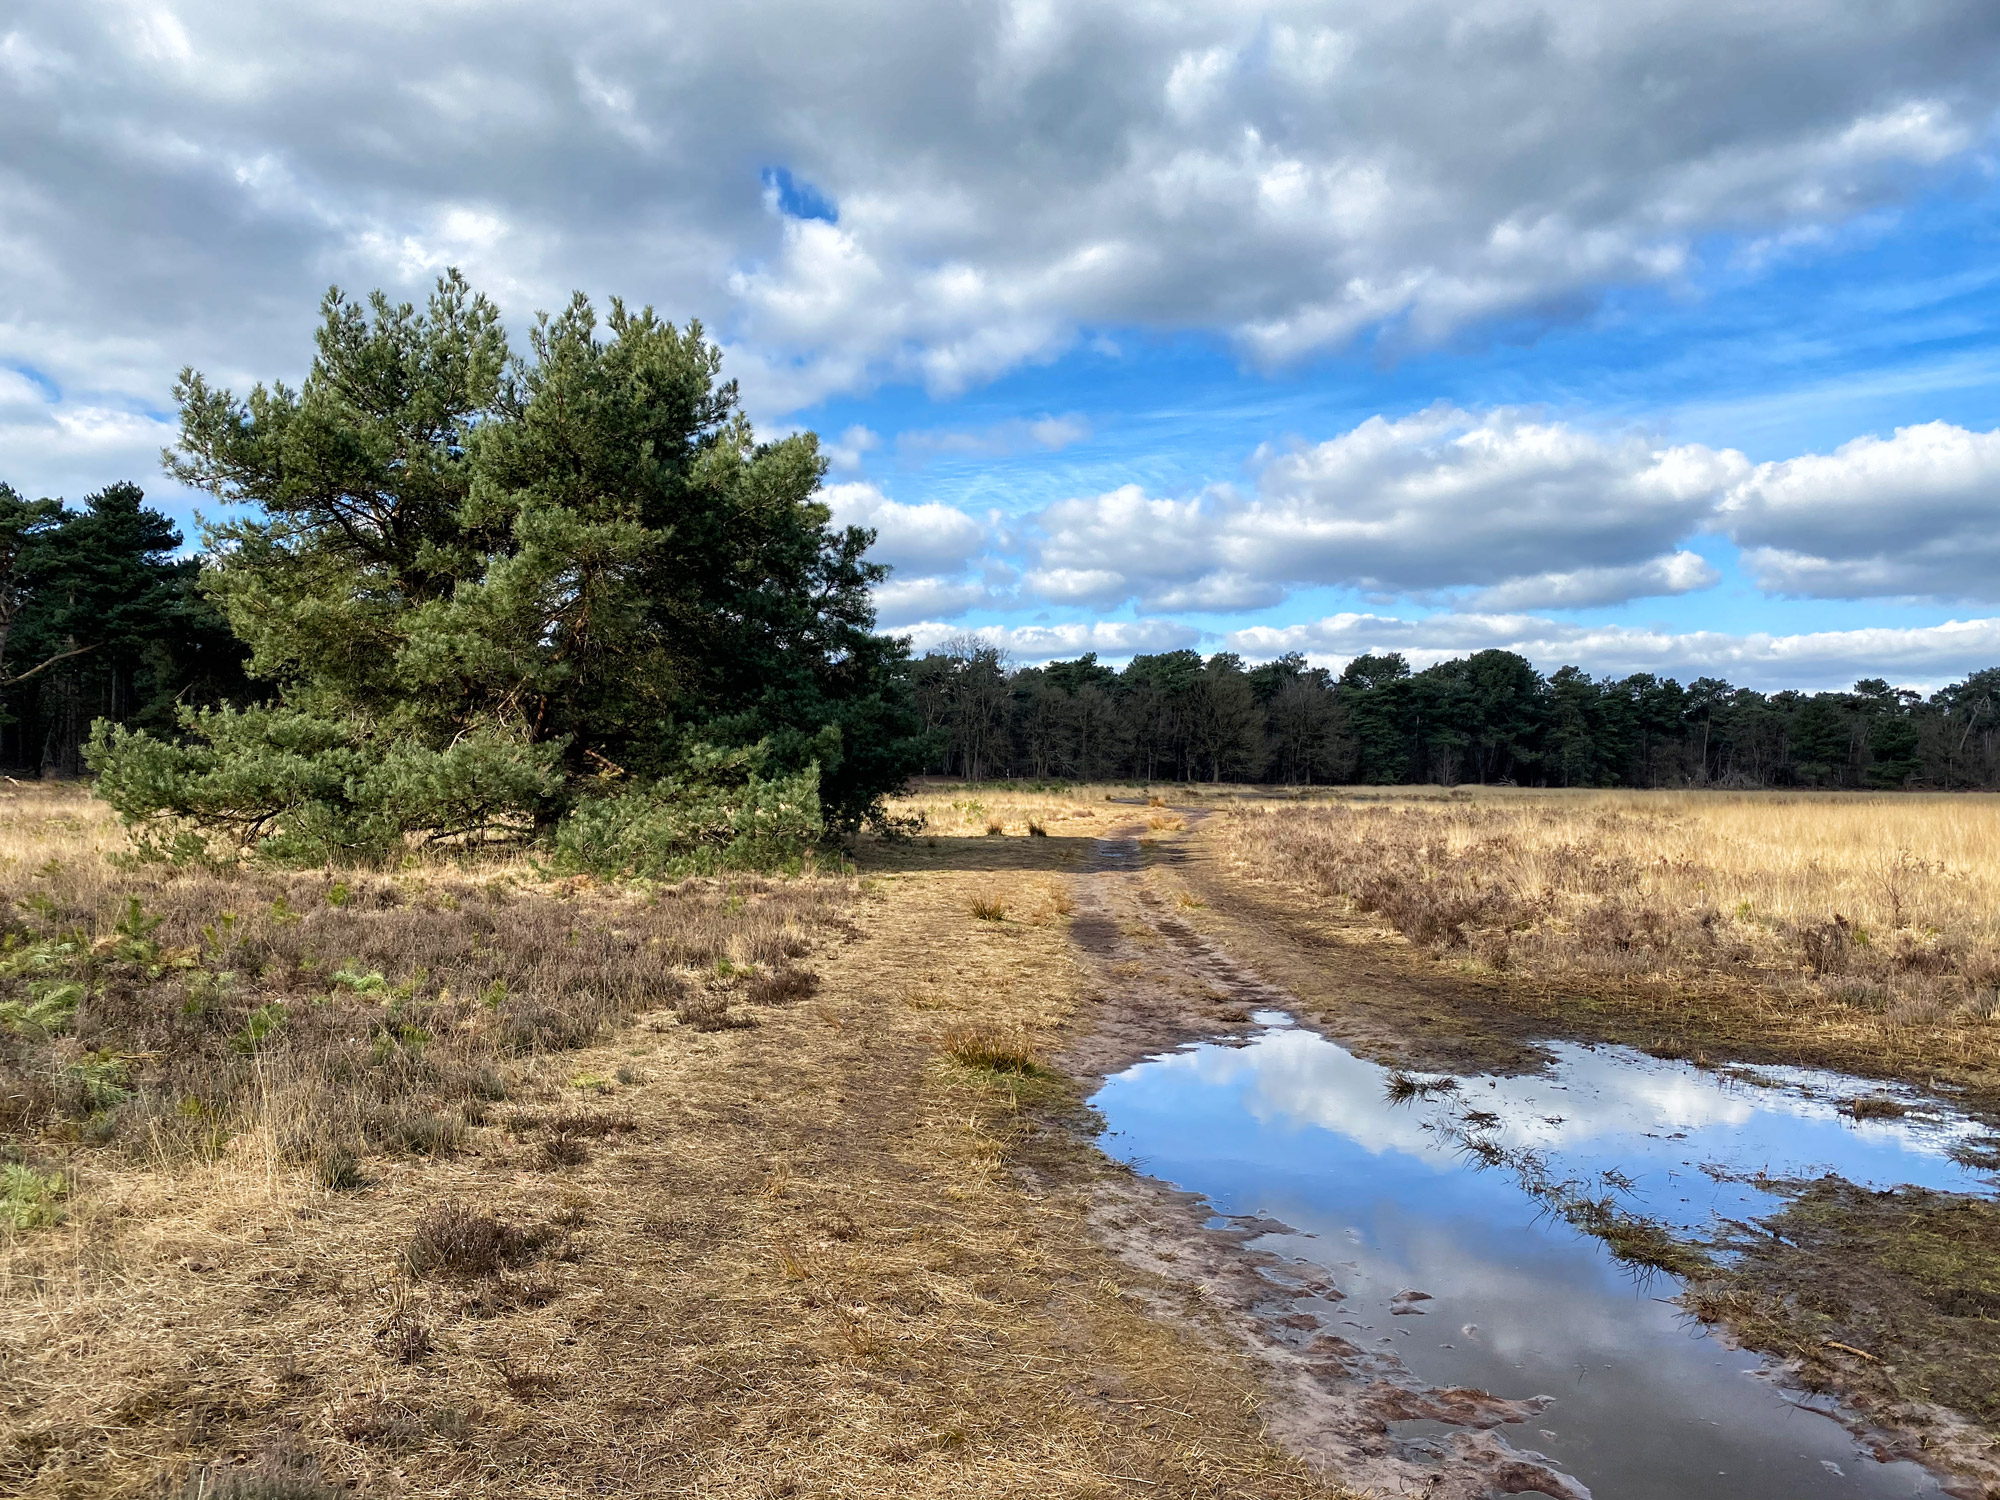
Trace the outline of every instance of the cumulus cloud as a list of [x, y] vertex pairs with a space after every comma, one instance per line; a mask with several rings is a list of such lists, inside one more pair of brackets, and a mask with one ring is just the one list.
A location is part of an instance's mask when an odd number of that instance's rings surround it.
[[1889, 676], [1906, 685], [1933, 686], [1991, 665], [2000, 655], [2000, 618], [1968, 619], [1921, 627], [1883, 627], [1789, 634], [1775, 633], [1674, 632], [1636, 627], [1582, 625], [1528, 615], [1436, 615], [1412, 620], [1366, 613], [1344, 613], [1293, 626], [1244, 628], [1225, 637], [1228, 648], [1261, 660], [1295, 650], [1335, 664], [1369, 652], [1400, 651], [1417, 667], [1487, 649], [1515, 650], [1546, 671], [1568, 663], [1607, 675], [1646, 671], [1688, 678], [1712, 674], [1741, 685], [1765, 688], [1840, 688], [1864, 676]]
[[1730, 491], [1718, 523], [1746, 551], [1745, 561], [1760, 586], [1770, 591], [1824, 597], [1923, 595], [1992, 601], [2000, 598], [2000, 431], [1974, 432], [1942, 422], [1899, 428], [1891, 438], [1860, 437], [1825, 455], [1815, 454], [1761, 465]]
[[[1722, 575], [1705, 557], [1679, 544], [1701, 532], [1722, 532], [1740, 544], [1749, 572], [1765, 590], [1822, 596], [1913, 595], [1989, 600], [2000, 597], [2000, 437], [1935, 423], [1853, 441], [1833, 452], [1753, 466], [1737, 451], [1659, 444], [1633, 432], [1598, 432], [1513, 409], [1474, 413], [1443, 405], [1400, 418], [1376, 417], [1319, 444], [1261, 453], [1254, 487], [1215, 486], [1190, 498], [1156, 497], [1137, 484], [1060, 501], [995, 532], [944, 504], [898, 505], [867, 484], [833, 487], [843, 513], [883, 531], [883, 555], [914, 574], [959, 575], [980, 551], [1017, 553], [1024, 564], [1011, 603], [1106, 609], [1132, 604], [1145, 614], [1243, 612], [1276, 606], [1297, 588], [1339, 586], [1370, 597], [1442, 604], [1471, 619], [1535, 610], [1581, 610], [1711, 588]], [[949, 597], [1005, 606], [1009, 594], [964, 588]]]
[[147, 475], [157, 468], [159, 450], [175, 436], [175, 428], [157, 418], [119, 405], [58, 401], [46, 386], [15, 370], [0, 369], [0, 451], [8, 465], [0, 478], [29, 496], [65, 496], [73, 501], [123, 475]]
[[1619, 603], [1639, 598], [1682, 594], [1710, 587], [1720, 580], [1720, 573], [1701, 555], [1683, 550], [1635, 565], [1576, 569], [1568, 572], [1546, 572], [1475, 591], [1463, 601], [1462, 608], [1491, 611], [1543, 608], [1583, 608]]
[[879, 623], [884, 629], [958, 614], [985, 603], [999, 602], [986, 582], [968, 572], [989, 541], [987, 526], [960, 510], [937, 502], [909, 504], [890, 499], [873, 483], [854, 481], [824, 486], [820, 497], [829, 505], [836, 525], [858, 525], [873, 529], [878, 537], [868, 556], [873, 560], [891, 565], [891, 577], [872, 591]]
[[1034, 519], [1036, 558], [1027, 585], [1051, 600], [1105, 604], [1136, 598], [1143, 609], [1245, 609], [1276, 603], [1292, 587], [1334, 584], [1397, 597], [1479, 587], [1485, 607], [1578, 607], [1705, 587], [1719, 576], [1695, 554], [1667, 550], [1706, 522], [1730, 484], [1750, 469], [1741, 454], [1695, 446], [1663, 447], [1635, 434], [1601, 434], [1507, 410], [1476, 414], [1443, 405], [1401, 419], [1374, 417], [1329, 442], [1266, 455], [1254, 495], [1223, 487], [1187, 501], [1151, 497], [1135, 485], [1050, 506]]
[[1124, 621], [1098, 621], [1016, 626], [981, 626], [969, 631], [964, 626], [935, 620], [918, 623], [899, 633], [908, 635], [919, 653], [968, 633], [1005, 649], [1013, 660], [1026, 664], [1073, 657], [1091, 652], [1116, 661], [1133, 655], [1192, 647], [1202, 640], [1202, 632], [1181, 622], [1159, 619]]
[[878, 626], [885, 630], [898, 630], [909, 625], [953, 617], [993, 600], [990, 591], [982, 582], [966, 578], [931, 577], [893, 578], [873, 590]]
[[821, 440], [821, 451], [827, 459], [830, 469], [835, 472], [851, 472], [861, 468], [866, 454], [881, 447], [881, 437], [865, 425], [848, 426], [836, 440]]
[[877, 486], [866, 482], [850, 482], [824, 486], [819, 497], [830, 506], [836, 526], [857, 525], [873, 529], [878, 537], [869, 557], [909, 574], [941, 574], [963, 570], [986, 542], [986, 527], [959, 509], [937, 502], [907, 504], [888, 499]]
[[1709, 236], [1793, 236], [1907, 194], [1982, 143], [2000, 91], [2000, 33], [1984, 0], [1894, 7], [1830, 0], [1803, 26], [1793, 9], [1709, 0], [1524, 0], [1148, 5], [1126, 0], [830, 7], [789, 0], [668, 9], [619, 0], [550, 7], [393, 5], [374, 0], [112, 5], [16, 0], [0, 33], [0, 361], [31, 354], [84, 403], [159, 402], [174, 370], [189, 360], [225, 378], [300, 372], [313, 299], [328, 281], [415, 291], [448, 261], [500, 293], [516, 316], [582, 285], [701, 315], [725, 335], [758, 410], [773, 415], [889, 377], [951, 392], [1063, 350], [1084, 330], [1127, 326], [1219, 332], [1257, 360], [1289, 360], [1377, 330], [1421, 341], [1491, 316], [1541, 316], [1586, 306], [1607, 285], [1679, 278]]

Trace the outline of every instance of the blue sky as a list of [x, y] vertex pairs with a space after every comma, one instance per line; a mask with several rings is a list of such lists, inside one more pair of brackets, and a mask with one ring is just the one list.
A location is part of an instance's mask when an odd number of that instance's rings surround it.
[[1714, 0], [1413, 0], [1408, 4], [978, 0], [961, 7], [754, 0], [726, 9], [587, 0], [558, 14], [511, 0], [438, 7], [306, 0], [278, 11], [241, 0], [23, 0], [0, 30], [0, 379], [0, 480], [69, 497], [129, 476], [180, 517], [202, 504], [158, 473], [175, 371], [190, 363], [228, 384], [303, 376], [318, 296], [329, 282], [419, 299], [445, 265], [461, 265], [519, 327], [578, 286], [704, 320], [762, 427], [820, 432], [836, 514], [878, 529], [883, 624], [923, 645], [977, 631], [1024, 660], [1180, 646], [1341, 662], [1362, 649], [1400, 649], [1419, 662], [1496, 645], [1557, 665], [1822, 688], [1871, 674], [1926, 686], [2000, 660], [1999, 13], [1967, 0], [1895, 9], [1841, 0], [1745, 7]]
[[[1369, 344], [1276, 372], [1251, 369], [1220, 339], [1111, 327], [1084, 332], [1071, 352], [947, 400], [908, 383], [815, 404], [792, 419], [832, 436], [861, 425], [880, 440], [855, 469], [895, 500], [1025, 516], [1064, 498], [1136, 482], [1158, 495], [1189, 496], [1216, 482], [1244, 483], [1259, 446], [1315, 442], [1380, 414], [1410, 413], [1441, 401], [1472, 409], [1527, 406], [1580, 426], [1632, 426], [1659, 440], [1740, 449], [1753, 463], [1831, 451], [1853, 438], [1939, 420], [1982, 432], [2000, 425], [2000, 189], [1981, 171], [1944, 189], [1777, 253], [1760, 253], [1742, 237], [1710, 240], [1685, 286], [1608, 289], [1597, 306], [1569, 316], [1469, 329], [1440, 347], [1411, 350]], [[1925, 627], [1986, 612], [1956, 598], [1822, 598], [1766, 593], [1737, 564], [1740, 549], [1723, 536], [1694, 536], [1688, 544], [1722, 575], [1711, 589], [1562, 613], [1563, 619], [1681, 631], [1845, 631], [1874, 626]], [[1423, 618], [1423, 606], [1374, 600], [1353, 588], [1300, 589], [1275, 609], [1185, 614], [1208, 648], [1246, 625], [1296, 622], [1349, 609]], [[1055, 449], [1020, 433], [998, 451], [940, 452], [940, 434], [974, 434], [1050, 418], [1075, 427]], [[1077, 618], [1071, 611], [972, 608], [957, 620], [991, 630]]]

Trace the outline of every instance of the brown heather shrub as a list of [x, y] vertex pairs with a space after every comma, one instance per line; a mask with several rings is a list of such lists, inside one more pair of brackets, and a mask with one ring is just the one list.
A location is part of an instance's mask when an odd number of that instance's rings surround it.
[[111, 863], [115, 833], [101, 809], [80, 792], [0, 794], [0, 1142], [55, 1141], [148, 1158], [211, 1158], [239, 1136], [265, 1131], [276, 1155], [334, 1190], [364, 1185], [366, 1156], [449, 1157], [507, 1089], [509, 1060], [589, 1046], [645, 1011], [676, 1007], [702, 1026], [747, 1024], [701, 988], [718, 972], [756, 975], [744, 995], [752, 1004], [786, 1004], [810, 995], [815, 978], [795, 963], [825, 933], [846, 930], [831, 882], [704, 879], [642, 893], [537, 881], [524, 870], [432, 867], [396, 876], [240, 870], [221, 872]]
[[418, 1220], [403, 1256], [412, 1276], [470, 1278], [495, 1275], [529, 1261], [548, 1241], [547, 1231], [525, 1231], [462, 1203], [447, 1202], [430, 1209]]
[[1233, 813], [1223, 841], [1237, 870], [1349, 903], [1438, 955], [1463, 954], [1495, 969], [1617, 977], [1667, 973], [1794, 988], [1905, 1020], [1984, 1016], [2000, 997], [2000, 799], [1974, 797], [1543, 793], [1516, 792], [1252, 806]]
[[818, 977], [809, 970], [786, 966], [761, 972], [746, 985], [745, 998], [753, 1005], [789, 1005], [811, 998], [818, 988]]

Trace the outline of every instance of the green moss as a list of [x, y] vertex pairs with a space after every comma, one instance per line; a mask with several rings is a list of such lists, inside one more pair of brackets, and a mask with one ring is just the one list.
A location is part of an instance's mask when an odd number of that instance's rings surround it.
[[1764, 1223], [1765, 1232], [1742, 1230], [1724, 1246], [1736, 1254], [1728, 1269], [1696, 1290], [1691, 1302], [1699, 1316], [1729, 1323], [1749, 1346], [1799, 1361], [1807, 1383], [1861, 1389], [1883, 1400], [1932, 1402], [1952, 1408], [2000, 1433], [2000, 1202], [1914, 1188], [1875, 1192], [1831, 1177], [1799, 1186], [1788, 1209]]

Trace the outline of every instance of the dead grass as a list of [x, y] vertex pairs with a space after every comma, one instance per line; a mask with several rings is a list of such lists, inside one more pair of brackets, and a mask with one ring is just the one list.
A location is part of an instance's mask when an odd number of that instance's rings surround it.
[[1442, 961], [1608, 995], [1663, 983], [1690, 997], [1758, 996], [1787, 1013], [1786, 1024], [1897, 1040], [1898, 1049], [1964, 1067], [2000, 1067], [2000, 797], [1502, 792], [1237, 804], [1213, 828], [1213, 843], [1235, 877], [1286, 888], [1373, 920]]
[[[648, 894], [538, 883], [529, 871], [434, 868], [370, 880], [164, 874], [106, 867], [88, 803], [25, 799], [47, 845], [10, 826], [1, 877], [21, 950], [76, 928], [88, 939], [75, 954], [43, 950], [86, 990], [65, 1030], [7, 1041], [8, 1086], [34, 1095], [5, 1128], [14, 1149], [73, 1176], [63, 1223], [16, 1232], [0, 1246], [0, 1492], [37, 1497], [573, 1496], [580, 1489], [728, 1496], [1312, 1496], [1332, 1493], [1264, 1438], [1246, 1365], [1136, 1306], [1085, 1221], [1098, 1159], [1021, 1107], [1027, 1088], [1060, 1102], [1062, 1080], [1009, 1070], [1043, 1056], [1083, 998], [1047, 873], [935, 872], [872, 881], [694, 883]], [[952, 1033], [995, 1038], [988, 1066], [949, 1060]], [[974, 892], [1000, 895], [1023, 919], [991, 924], [969, 914]], [[139, 938], [115, 930], [134, 895], [150, 928]]]
[[901, 817], [923, 816], [923, 835], [935, 837], [1061, 837], [1099, 832], [1128, 809], [1106, 804], [1109, 798], [1142, 803], [1143, 795], [1127, 787], [1086, 785], [1037, 791], [1025, 784], [997, 784], [966, 786], [946, 784], [920, 787], [912, 794], [895, 800], [891, 810]]

